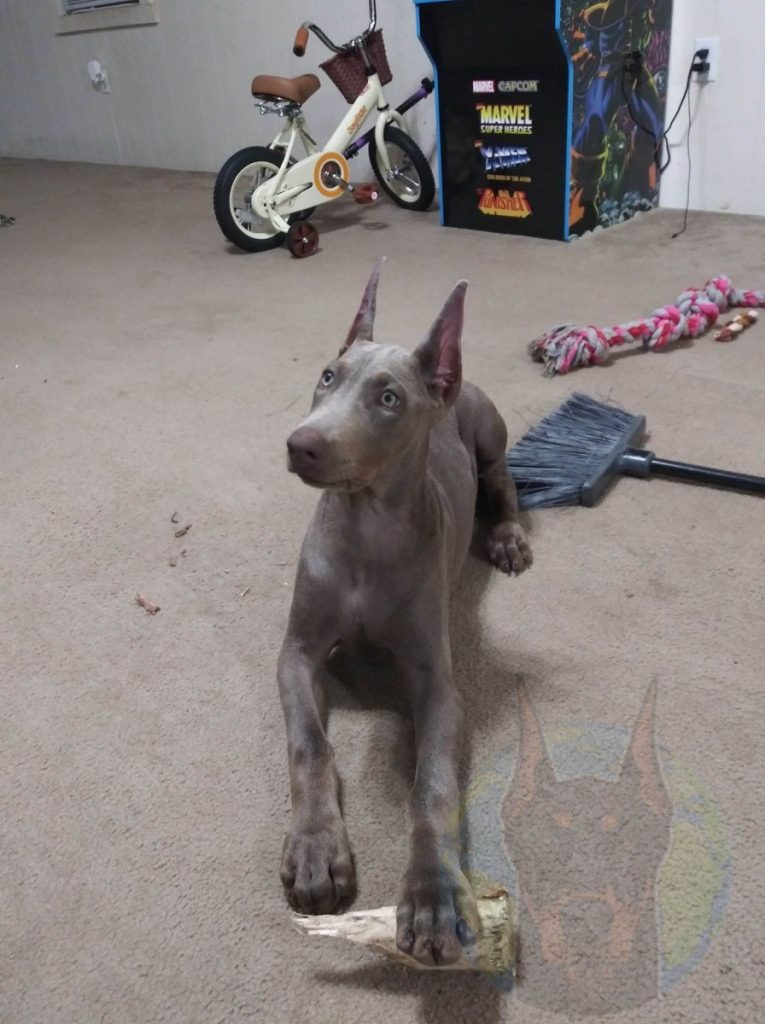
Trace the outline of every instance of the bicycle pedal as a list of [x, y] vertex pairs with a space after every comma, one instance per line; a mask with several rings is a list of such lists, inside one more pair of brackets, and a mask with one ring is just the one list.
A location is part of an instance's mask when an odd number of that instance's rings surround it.
[[372, 203], [379, 198], [379, 191], [377, 186], [373, 183], [367, 183], [354, 186], [353, 193], [353, 197], [354, 201], [361, 205], [367, 205]]

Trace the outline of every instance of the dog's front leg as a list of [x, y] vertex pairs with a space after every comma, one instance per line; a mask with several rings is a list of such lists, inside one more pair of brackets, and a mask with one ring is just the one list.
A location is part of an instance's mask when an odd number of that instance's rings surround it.
[[304, 913], [329, 913], [352, 899], [355, 891], [355, 875], [347, 831], [341, 815], [339, 799], [339, 779], [335, 766], [334, 753], [326, 734], [326, 671], [323, 651], [313, 650], [294, 635], [288, 634], [281, 651], [278, 667], [279, 690], [286, 721], [292, 804], [292, 824], [284, 844], [281, 868], [281, 878], [287, 898], [293, 908]]
[[458, 768], [463, 732], [463, 712], [460, 698], [454, 686], [448, 649], [427, 655], [427, 639], [421, 636], [411, 638], [407, 646], [409, 653], [399, 660], [410, 691], [415, 728], [417, 752], [415, 781], [409, 799], [411, 822], [410, 856], [401, 900], [397, 909], [397, 946], [424, 964], [449, 964], [460, 958], [463, 946], [469, 946], [479, 926], [473, 894], [460, 866], [459, 831], [460, 799], [458, 781]]

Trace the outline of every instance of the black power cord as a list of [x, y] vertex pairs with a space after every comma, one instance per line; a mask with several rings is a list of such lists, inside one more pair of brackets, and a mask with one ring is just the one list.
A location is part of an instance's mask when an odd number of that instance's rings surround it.
[[688, 171], [686, 189], [686, 200], [683, 218], [683, 224], [680, 230], [671, 235], [674, 240], [686, 231], [688, 219], [692, 170], [691, 142], [692, 118], [692, 105], [690, 95], [690, 85], [693, 73], [707, 73], [711, 67], [707, 59], [709, 55], [709, 49], [700, 49], [695, 52], [690, 66], [683, 96], [675, 114], [664, 133], [664, 138], [666, 142], [668, 157], [670, 153], [668, 134], [674, 124], [687, 96], [688, 104], [688, 127], [686, 141]]
[[672, 234], [671, 238], [675, 239], [681, 235], [686, 231], [688, 218], [690, 198], [691, 174], [692, 170], [690, 136], [691, 138], [692, 118], [691, 101], [689, 95], [688, 100], [688, 117], [687, 146], [687, 152], [688, 172], [686, 190], [686, 200], [684, 212], [682, 228], [676, 232]]
[[[668, 125], [662, 132], [660, 140], [655, 133], [640, 122], [632, 108], [631, 97], [627, 95], [625, 87], [625, 76], [629, 73], [636, 82], [643, 70], [643, 55], [639, 50], [626, 55], [622, 69], [621, 89], [627, 111], [635, 125], [654, 140], [654, 156], [659, 176], [663, 174], [671, 164], [671, 149], [668, 135], [675, 123], [687, 99], [688, 103], [688, 131], [687, 136], [688, 174], [686, 193], [686, 202], [682, 229], [670, 236], [674, 239], [686, 231], [690, 199], [691, 167], [691, 154], [690, 139], [692, 124], [692, 115], [690, 95], [690, 87], [693, 73], [704, 74], [710, 70], [709, 49], [700, 49], [695, 51], [690, 64], [682, 97]], [[662, 164], [662, 150], [666, 147], [666, 159]]]

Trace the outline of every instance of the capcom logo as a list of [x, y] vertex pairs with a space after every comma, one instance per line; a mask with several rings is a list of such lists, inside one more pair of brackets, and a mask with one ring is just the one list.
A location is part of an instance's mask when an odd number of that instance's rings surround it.
[[500, 80], [498, 84], [498, 90], [505, 93], [514, 92], [537, 93], [539, 88], [539, 80]]

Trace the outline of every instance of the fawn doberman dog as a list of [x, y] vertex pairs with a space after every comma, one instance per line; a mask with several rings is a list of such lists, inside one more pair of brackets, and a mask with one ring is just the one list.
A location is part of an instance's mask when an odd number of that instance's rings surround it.
[[501, 808], [505, 845], [518, 874], [521, 953], [518, 992], [525, 1000], [543, 1008], [573, 1015], [609, 1014], [634, 1007], [658, 995], [659, 945], [656, 915], [656, 887], [658, 870], [669, 847], [672, 810], [661, 772], [654, 736], [656, 684], [647, 691], [616, 783], [590, 776], [557, 781], [539, 723], [524, 688], [520, 687], [521, 739], [517, 767]]
[[309, 415], [287, 440], [288, 468], [307, 484], [323, 490], [301, 550], [287, 632], [278, 662], [278, 683], [286, 720], [293, 820], [283, 848], [281, 876], [289, 904], [305, 913], [333, 912], [349, 902], [355, 891], [354, 865], [339, 800], [339, 778], [326, 732], [327, 660], [334, 649], [380, 649], [393, 657], [405, 686], [415, 726], [417, 768], [409, 800], [411, 824], [410, 855], [397, 912], [397, 944], [402, 951], [429, 966], [453, 963], [470, 947], [478, 925], [474, 898], [460, 865], [458, 764], [463, 727], [463, 708], [453, 681], [449, 631], [450, 597], [471, 543], [479, 485], [489, 512], [488, 556], [496, 567], [508, 574], [523, 572], [532, 558], [518, 515], [516, 490], [506, 465], [507, 427], [483, 391], [461, 379], [461, 340], [466, 281], [458, 282], [421, 344], [413, 352], [372, 340], [380, 264], [377, 264], [339, 356], [322, 369]]

